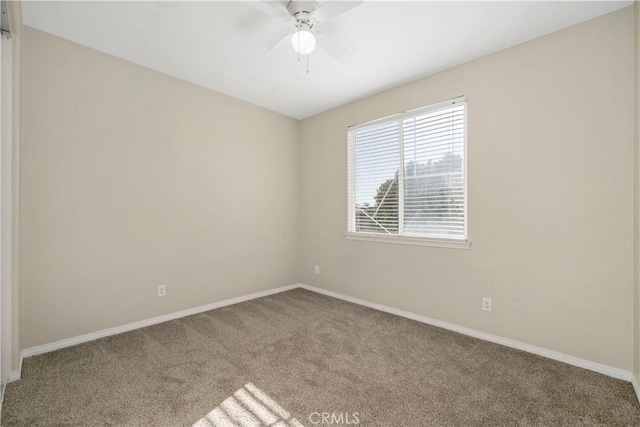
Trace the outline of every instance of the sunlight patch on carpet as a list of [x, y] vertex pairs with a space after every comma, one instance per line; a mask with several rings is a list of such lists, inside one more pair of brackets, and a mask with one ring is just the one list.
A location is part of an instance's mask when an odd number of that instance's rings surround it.
[[251, 383], [247, 383], [244, 387], [238, 390], [205, 416], [192, 425], [192, 427], [258, 427], [262, 426], [283, 427], [304, 427], [301, 423], [264, 392]]

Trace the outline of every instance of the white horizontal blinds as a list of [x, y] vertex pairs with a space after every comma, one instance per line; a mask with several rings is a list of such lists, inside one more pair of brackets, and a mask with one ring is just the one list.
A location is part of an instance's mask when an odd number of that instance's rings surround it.
[[354, 203], [354, 231], [358, 232], [392, 234], [398, 234], [398, 174], [400, 135], [400, 123], [397, 118], [358, 127], [351, 130], [353, 149], [353, 162], [355, 177], [355, 191], [351, 203]]
[[464, 96], [449, 101], [373, 122], [352, 127], [349, 131], [349, 232], [392, 234], [462, 240], [466, 238], [466, 104]]
[[465, 238], [465, 116], [466, 104], [462, 99], [433, 109], [428, 109], [410, 116], [405, 116], [403, 140], [404, 146], [404, 170], [403, 205], [404, 209], [403, 234], [428, 236], [459, 239]]

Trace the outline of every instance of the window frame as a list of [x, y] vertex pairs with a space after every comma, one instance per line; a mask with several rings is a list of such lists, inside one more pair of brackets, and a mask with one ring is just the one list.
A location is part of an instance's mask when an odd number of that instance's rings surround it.
[[[468, 178], [467, 165], [468, 139], [467, 134], [468, 112], [466, 94], [451, 99], [366, 122], [347, 127], [347, 201], [348, 207], [347, 211], [348, 217], [346, 238], [352, 240], [360, 240], [387, 243], [440, 247], [455, 249], [469, 249], [471, 245], [469, 238], [468, 221]], [[403, 125], [405, 119], [417, 116], [460, 103], [464, 104], [464, 135], [463, 150], [464, 154], [463, 165], [464, 199], [464, 235], [460, 238], [443, 237], [406, 233], [392, 234], [361, 232], [355, 231], [355, 190], [356, 186], [355, 165], [355, 142], [354, 133], [357, 129], [374, 125], [380, 123], [398, 120], [399, 126], [399, 140], [398, 169], [401, 175], [404, 170], [404, 132]], [[398, 184], [399, 194], [401, 194], [404, 186], [404, 175]], [[398, 214], [403, 214], [402, 203], [399, 199]]]

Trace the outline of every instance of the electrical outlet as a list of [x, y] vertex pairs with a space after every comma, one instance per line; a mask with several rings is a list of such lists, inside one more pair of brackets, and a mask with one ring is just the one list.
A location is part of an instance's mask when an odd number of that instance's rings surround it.
[[166, 285], [159, 285], [157, 289], [157, 296], [160, 297], [165, 297], [166, 295], [167, 290], [166, 289]]
[[320, 266], [317, 266], [316, 264], [315, 269], [315, 274], [318, 275], [320, 274]]
[[491, 312], [492, 310], [492, 302], [491, 298], [482, 298], [482, 309], [485, 311]]

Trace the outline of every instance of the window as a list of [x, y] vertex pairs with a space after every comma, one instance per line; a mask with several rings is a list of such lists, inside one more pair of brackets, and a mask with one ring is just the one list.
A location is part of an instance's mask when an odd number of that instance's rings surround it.
[[349, 225], [347, 237], [361, 239], [468, 248], [466, 220], [466, 100], [464, 96], [455, 99], [379, 120], [350, 127], [348, 131]]

